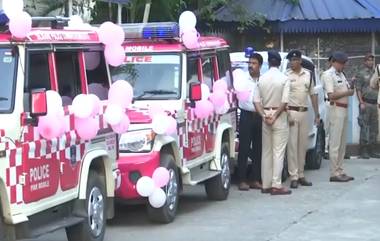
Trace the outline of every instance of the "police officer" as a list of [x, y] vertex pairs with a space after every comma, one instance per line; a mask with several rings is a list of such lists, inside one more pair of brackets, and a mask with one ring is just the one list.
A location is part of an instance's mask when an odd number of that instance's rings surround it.
[[360, 158], [367, 159], [371, 157], [376, 158], [380, 158], [380, 154], [376, 153], [375, 149], [375, 145], [377, 140], [378, 130], [378, 117], [377, 104], [378, 90], [374, 89], [370, 87], [370, 80], [374, 73], [373, 65], [374, 63], [374, 56], [371, 54], [366, 54], [364, 61], [364, 66], [359, 72], [357, 76], [356, 89], [359, 102], [359, 113], [358, 121], [361, 128], [360, 131]]
[[254, 96], [254, 100], [256, 109], [263, 119], [262, 136], [262, 193], [270, 193], [273, 195], [282, 195], [291, 194], [291, 191], [282, 186], [282, 182], [281, 177], [283, 166], [285, 150], [288, 140], [289, 131], [288, 120], [286, 110], [286, 106], [288, 102], [289, 92], [289, 83], [285, 74], [282, 73], [279, 69], [281, 62], [281, 58], [278, 52], [272, 51], [268, 51], [268, 63], [270, 68], [266, 73], [262, 75], [258, 83]]
[[[262, 138], [262, 118], [256, 111], [253, 102], [253, 93], [260, 76], [260, 70], [263, 62], [263, 58], [260, 54], [252, 52], [250, 55], [248, 64], [249, 72], [249, 76], [247, 74], [249, 90], [251, 90], [251, 97], [246, 101], [239, 101], [240, 114], [239, 127], [239, 144], [238, 163], [239, 189], [245, 191], [251, 189], [261, 189], [261, 160], [262, 144], [261, 146]], [[247, 171], [247, 161], [249, 155], [252, 161], [251, 170]]]
[[314, 89], [314, 83], [312, 77], [312, 75], [309, 70], [302, 68], [301, 62], [302, 64], [301, 52], [298, 50], [291, 50], [286, 57], [290, 62], [290, 69], [288, 69], [286, 74], [288, 77], [290, 87], [288, 107], [289, 129], [289, 139], [287, 147], [288, 167], [291, 181], [290, 188], [297, 188], [299, 184], [303, 186], [312, 186], [312, 183], [305, 179], [304, 172], [305, 159], [307, 148], [307, 142], [310, 128], [310, 124], [307, 119], [308, 115], [307, 113], [308, 107], [308, 98], [310, 95], [315, 117], [315, 123], [319, 124], [320, 119], [318, 105], [318, 96]]
[[324, 84], [324, 87], [330, 101], [330, 113], [329, 124], [330, 128], [329, 145], [330, 173], [330, 182], [347, 182], [352, 180], [355, 178], [346, 175], [343, 169], [343, 163], [346, 146], [346, 134], [348, 122], [348, 97], [354, 95], [354, 83], [348, 82], [343, 72], [343, 70], [348, 59], [347, 55], [342, 52], [334, 52], [332, 55], [332, 66], [322, 74], [322, 80]]

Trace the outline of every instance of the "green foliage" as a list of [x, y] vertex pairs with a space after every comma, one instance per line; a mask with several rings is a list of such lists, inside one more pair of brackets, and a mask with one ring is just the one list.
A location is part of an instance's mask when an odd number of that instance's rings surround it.
[[296, 5], [298, 5], [300, 0], [286, 0], [290, 3]]

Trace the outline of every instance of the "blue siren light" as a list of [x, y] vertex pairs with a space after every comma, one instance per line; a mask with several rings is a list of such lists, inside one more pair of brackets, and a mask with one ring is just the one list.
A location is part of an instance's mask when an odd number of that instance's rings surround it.
[[128, 24], [123, 24], [122, 26], [124, 30], [126, 39], [172, 39], [179, 38], [179, 27], [178, 23], [174, 22], [160, 22], [156, 23], [150, 23]]
[[248, 58], [252, 55], [251, 54], [255, 52], [254, 48], [252, 47], [248, 47], [246, 48], [245, 49], [245, 57]]
[[9, 21], [9, 19], [5, 13], [1, 10], [0, 11], [0, 26], [5, 26]]

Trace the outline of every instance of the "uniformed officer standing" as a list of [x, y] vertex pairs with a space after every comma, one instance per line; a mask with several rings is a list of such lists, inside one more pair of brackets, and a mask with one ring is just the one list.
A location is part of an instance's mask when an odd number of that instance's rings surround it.
[[318, 105], [318, 96], [314, 89], [314, 85], [312, 75], [309, 70], [302, 68], [301, 63], [302, 63], [301, 52], [298, 50], [293, 50], [288, 53], [287, 58], [290, 62], [290, 69], [288, 69], [286, 74], [288, 77], [290, 87], [288, 107], [289, 129], [289, 139], [287, 147], [288, 169], [291, 180], [290, 188], [297, 188], [299, 184], [303, 186], [312, 186], [312, 183], [306, 180], [304, 174], [305, 157], [306, 155], [308, 137], [311, 123], [309, 123], [307, 119], [308, 115], [307, 113], [308, 107], [308, 98], [310, 95], [315, 117], [315, 123], [319, 124], [320, 119]]
[[374, 63], [374, 57], [372, 54], [368, 54], [365, 56], [363, 69], [358, 72], [357, 79], [356, 88], [359, 101], [360, 104], [359, 109], [360, 113], [358, 119], [359, 124], [361, 128], [360, 131], [360, 154], [361, 158], [366, 159], [371, 157], [376, 158], [380, 158], [380, 156], [375, 150], [375, 145], [377, 141], [378, 129], [378, 117], [377, 104], [378, 90], [374, 89], [370, 87], [370, 80], [374, 73], [373, 65]]
[[289, 84], [286, 76], [279, 69], [281, 62], [281, 57], [278, 52], [272, 51], [268, 51], [268, 56], [269, 70], [261, 76], [254, 96], [254, 100], [256, 109], [263, 119], [262, 144], [262, 193], [270, 193], [273, 195], [282, 195], [291, 194], [291, 191], [282, 186], [281, 174], [282, 174], [285, 150], [288, 140], [289, 131], [288, 120], [286, 110], [286, 106], [288, 102], [289, 92]]
[[324, 87], [330, 101], [330, 116], [329, 120], [330, 124], [329, 148], [330, 168], [330, 182], [345, 182], [355, 179], [345, 174], [343, 168], [343, 163], [346, 146], [346, 136], [348, 121], [348, 97], [354, 95], [354, 84], [347, 81], [347, 80], [343, 72], [344, 66], [348, 59], [346, 54], [342, 52], [334, 52], [332, 55], [332, 64], [331, 68], [323, 73], [322, 80], [324, 83]]
[[[239, 101], [240, 116], [239, 123], [239, 141], [238, 164], [239, 190], [245, 191], [251, 189], [261, 189], [261, 160], [262, 144], [261, 146], [262, 138], [262, 118], [256, 111], [253, 102], [253, 95], [260, 76], [260, 71], [263, 61], [262, 55], [253, 52], [250, 55], [248, 64], [249, 68], [249, 73], [247, 76], [249, 85], [249, 90], [251, 90], [250, 98], [246, 101]], [[249, 171], [247, 177], [247, 161], [249, 155], [252, 161], [251, 170]]]

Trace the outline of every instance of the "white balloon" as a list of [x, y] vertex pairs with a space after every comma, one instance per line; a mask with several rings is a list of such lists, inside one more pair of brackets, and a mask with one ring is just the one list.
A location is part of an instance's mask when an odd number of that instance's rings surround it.
[[72, 17], [71, 15], [69, 22], [68, 21], [68, 26], [71, 28], [76, 28], [81, 29], [83, 27], [84, 23], [82, 18], [78, 15], [73, 15]]
[[153, 192], [149, 197], [149, 202], [152, 207], [156, 208], [160, 208], [165, 205], [166, 201], [166, 195], [164, 191], [160, 188], [155, 188]]
[[234, 80], [233, 81], [233, 85], [235, 89], [235, 90], [239, 91], [243, 91], [247, 90], [248, 86], [248, 82], [247, 79], [246, 74], [243, 70], [239, 69], [237, 69], [233, 71], [233, 76]]
[[52, 90], [48, 90], [47, 92], [46, 90], [47, 108], [47, 113], [50, 114], [57, 114], [61, 116], [64, 114], [63, 107], [62, 99], [58, 92]]
[[225, 101], [224, 105], [220, 107], [215, 107], [215, 111], [217, 114], [222, 115], [226, 113], [227, 113], [230, 108], [230, 105], [228, 101]]
[[112, 126], [115, 125], [117, 125], [122, 121], [123, 117], [123, 108], [118, 105], [110, 104], [107, 107], [107, 108], [104, 115], [106, 122]]
[[179, 19], [179, 23], [180, 31], [183, 32], [187, 29], [195, 28], [196, 26], [197, 21], [196, 17], [194, 13], [190, 11], [185, 11], [180, 15]]
[[73, 112], [75, 117], [80, 118], [86, 118], [90, 117], [92, 113], [94, 108], [93, 106], [93, 102], [90, 96], [83, 94], [78, 94], [74, 99], [72, 103]]
[[200, 99], [205, 100], [207, 100], [210, 96], [210, 91], [209, 87], [205, 84], [201, 84], [201, 90], [202, 98]]
[[2, 6], [3, 8], [4, 13], [6, 14], [8, 18], [17, 17], [18, 14], [22, 12], [24, 7], [24, 3], [23, 0], [3, 0]]
[[167, 120], [167, 115], [163, 113], [159, 113], [153, 116], [152, 124], [152, 128], [155, 133], [161, 135], [165, 133], [166, 133], [169, 124]]
[[155, 187], [155, 185], [153, 179], [147, 176], [142, 176], [144, 177], [139, 178], [136, 184], [136, 190], [139, 195], [143, 197], [148, 197], [153, 194]]

